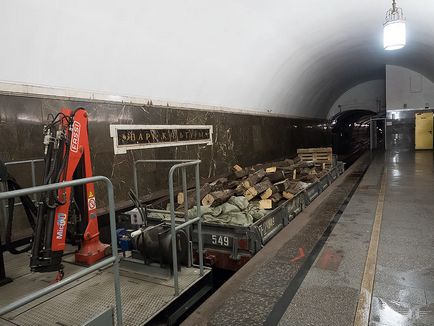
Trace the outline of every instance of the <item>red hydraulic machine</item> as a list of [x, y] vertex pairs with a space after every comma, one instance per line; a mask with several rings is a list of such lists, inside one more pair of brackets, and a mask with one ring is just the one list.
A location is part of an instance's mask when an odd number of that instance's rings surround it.
[[[75, 254], [75, 262], [84, 265], [91, 265], [105, 256], [108, 245], [100, 243], [94, 187], [93, 182], [81, 186], [64, 188], [41, 195], [38, 205], [36, 223], [34, 230], [30, 266], [32, 271], [40, 272], [57, 271], [63, 274], [62, 258], [65, 248], [66, 241], [79, 246]], [[52, 116], [52, 121], [44, 127], [45, 164], [43, 185], [88, 177], [92, 177], [92, 169], [88, 136], [88, 114], [83, 108], [79, 108], [74, 111], [64, 108], [55, 116]]]

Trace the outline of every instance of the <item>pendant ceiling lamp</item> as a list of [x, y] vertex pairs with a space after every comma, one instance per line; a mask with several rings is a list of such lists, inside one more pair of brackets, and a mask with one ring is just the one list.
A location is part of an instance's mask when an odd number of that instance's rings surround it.
[[384, 24], [383, 39], [384, 50], [397, 50], [403, 48], [406, 44], [406, 24], [402, 9], [396, 6], [396, 2], [397, 1], [393, 0], [392, 4], [392, 8], [387, 11], [386, 16], [386, 20]]

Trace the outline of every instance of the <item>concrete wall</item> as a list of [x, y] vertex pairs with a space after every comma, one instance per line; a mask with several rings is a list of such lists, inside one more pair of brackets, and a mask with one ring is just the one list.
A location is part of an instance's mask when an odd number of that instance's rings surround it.
[[369, 110], [375, 112], [377, 112], [385, 107], [385, 82], [384, 78], [379, 80], [374, 80], [362, 83], [348, 90], [338, 98], [331, 108], [328, 114], [328, 118], [332, 117], [337, 113], [350, 110]]
[[386, 65], [386, 93], [387, 109], [423, 108], [428, 107], [434, 107], [434, 83], [421, 74], [406, 68], [390, 65]]

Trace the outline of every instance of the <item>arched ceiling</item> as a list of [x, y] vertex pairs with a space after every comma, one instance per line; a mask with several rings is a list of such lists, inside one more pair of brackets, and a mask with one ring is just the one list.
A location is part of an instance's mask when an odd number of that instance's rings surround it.
[[309, 117], [325, 117], [334, 101], [345, 91], [364, 81], [384, 78], [384, 64], [392, 64], [410, 68], [434, 80], [434, 18], [434, 0], [398, 0], [398, 6], [402, 7], [407, 18], [408, 46], [402, 50], [386, 53], [382, 48], [382, 28], [385, 12], [391, 7], [391, 0], [330, 0], [326, 1], [262, 0], [198, 0], [170, 1], [133, 0], [126, 2], [106, 0], [58, 2], [54, 0], [28, 1], [9, 1], [0, 12], [0, 41], [2, 45], [0, 80], [106, 92], [115, 95], [135, 95], [154, 99]]

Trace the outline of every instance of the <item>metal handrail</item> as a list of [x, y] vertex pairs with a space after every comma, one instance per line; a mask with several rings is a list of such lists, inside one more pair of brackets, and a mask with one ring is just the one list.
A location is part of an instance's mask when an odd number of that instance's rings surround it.
[[[15, 165], [26, 164], [30, 163], [31, 168], [32, 184], [33, 187], [36, 186], [36, 180], [35, 163], [39, 163], [44, 162], [44, 159], [42, 158], [40, 159], [24, 160], [20, 161], [16, 161], [4, 162], [4, 165], [7, 166]], [[36, 198], [36, 193], [35, 195], [35, 200]]]
[[40, 290], [34, 292], [7, 305], [0, 308], [0, 316], [12, 311], [55, 290], [76, 280], [99, 269], [113, 264], [114, 281], [115, 293], [117, 325], [122, 326], [122, 311], [120, 287], [119, 262], [115, 222], [115, 210], [113, 186], [111, 182], [107, 177], [101, 176], [92, 177], [57, 183], [28, 188], [0, 193], [0, 200], [36, 193], [44, 192], [61, 188], [76, 186], [89, 183], [104, 182], [107, 189], [107, 193], [109, 209], [109, 215], [112, 251], [112, 256], [80, 271], [58, 282]]
[[[200, 176], [199, 165], [202, 160], [139, 160], [134, 162], [134, 167], [133, 171], [134, 179], [134, 185], [137, 197], [138, 195], [138, 190], [137, 173], [136, 169], [138, 164], [153, 163], [177, 163], [170, 168], [169, 173], [169, 192], [170, 204], [171, 230], [172, 252], [172, 259], [174, 283], [175, 292], [175, 296], [179, 296], [178, 264], [177, 259], [176, 232], [193, 224], [198, 223], [198, 249], [200, 276], [204, 275], [203, 254], [202, 224], [200, 209]], [[180, 168], [182, 168], [182, 182], [184, 197], [184, 216], [186, 221], [182, 224], [176, 225], [176, 215], [180, 215], [175, 211], [174, 194], [174, 184], [173, 177], [175, 170]], [[188, 209], [187, 204], [188, 200], [187, 195], [186, 167], [190, 166], [195, 166], [195, 190], [196, 196], [197, 216], [189, 221], [187, 214]], [[190, 239], [190, 235], [187, 229], [187, 235]], [[161, 212], [165, 212], [162, 209]]]
[[[7, 166], [17, 165], [26, 164], [30, 164], [31, 169], [32, 187], [36, 187], [36, 176], [35, 163], [39, 163], [44, 162], [44, 159], [40, 158], [42, 159], [36, 159], [26, 160], [16, 161], [4, 162], [4, 165]], [[7, 215], [7, 211], [8, 205], [1, 200], [0, 201], [4, 217], [6, 224]], [[21, 201], [14, 204], [17, 206], [22, 205]], [[38, 200], [35, 193], [33, 197], [34, 201]], [[2, 189], [1, 190], [3, 191], [3, 187]]]
[[[203, 263], [203, 247], [201, 227], [200, 198], [200, 177], [199, 168], [200, 160], [193, 160], [195, 161], [186, 162], [173, 165], [169, 171], [169, 192], [170, 202], [171, 224], [172, 250], [173, 270], [174, 278], [175, 296], [179, 295], [179, 286], [177, 262], [176, 234], [176, 230], [184, 228], [193, 223], [197, 222], [198, 226], [198, 249], [200, 276], [203, 276], [204, 272]], [[176, 169], [188, 167], [189, 166], [195, 166], [195, 184], [196, 202], [197, 212], [196, 210], [197, 217], [191, 220], [177, 226], [175, 224], [175, 217], [174, 194], [173, 175]], [[184, 193], [184, 203], [187, 203], [187, 190]], [[186, 205], [183, 206], [187, 209]], [[185, 217], [187, 220], [187, 215]]]

